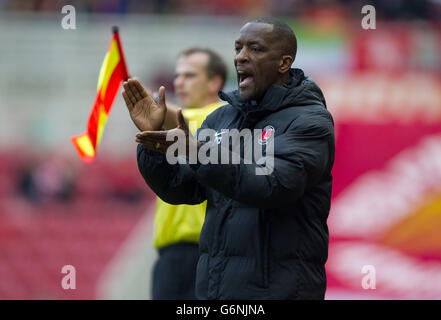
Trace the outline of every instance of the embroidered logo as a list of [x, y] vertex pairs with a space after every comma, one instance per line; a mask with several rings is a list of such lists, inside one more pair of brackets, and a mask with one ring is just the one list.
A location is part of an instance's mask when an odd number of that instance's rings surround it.
[[217, 144], [220, 144], [222, 139], [222, 134], [227, 133], [228, 133], [228, 129], [221, 129], [221, 131], [220, 132], [216, 132], [215, 135], [215, 140]]
[[258, 140], [258, 143], [262, 145], [265, 145], [268, 141], [274, 134], [275, 130], [273, 126], [269, 125], [263, 128], [261, 135]]

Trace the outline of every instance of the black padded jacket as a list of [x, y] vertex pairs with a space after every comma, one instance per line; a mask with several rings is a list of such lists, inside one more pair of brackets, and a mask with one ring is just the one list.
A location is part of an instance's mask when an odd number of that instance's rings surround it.
[[273, 127], [272, 136], [274, 147], [274, 167], [270, 175], [256, 175], [256, 168], [263, 165], [255, 162], [246, 165], [242, 160], [237, 164], [168, 164], [164, 155], [138, 146], [138, 164], [140, 172], [151, 189], [163, 200], [172, 204], [196, 204], [208, 200], [205, 220], [200, 237], [200, 256], [197, 268], [196, 294], [199, 299], [323, 299], [326, 288], [325, 265], [328, 253], [328, 236], [327, 219], [330, 209], [332, 182], [331, 170], [334, 162], [335, 144], [333, 119], [327, 109], [323, 95], [319, 87], [299, 69], [290, 69], [290, 79], [283, 86], [273, 85], [268, 89], [259, 105], [253, 106], [242, 100], [237, 90], [227, 94], [220, 91], [219, 97], [229, 103], [211, 113], [200, 128], [210, 128], [220, 132], [224, 129], [259, 129]]

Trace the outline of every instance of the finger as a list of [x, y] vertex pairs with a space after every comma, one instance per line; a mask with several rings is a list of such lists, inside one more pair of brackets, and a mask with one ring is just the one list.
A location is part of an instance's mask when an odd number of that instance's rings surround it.
[[158, 91], [158, 106], [162, 109], [166, 109], [165, 94], [165, 87], [163, 86], [161, 86]]
[[140, 80], [135, 79], [133, 82], [134, 85], [139, 93], [142, 97], [143, 98], [147, 96], [148, 94], [147, 90], [145, 89], [139, 81]]
[[162, 144], [169, 144], [169, 142], [163, 139], [160, 139], [148, 137], [138, 137], [134, 139], [138, 142], [152, 143], [157, 144], [157, 143]]
[[133, 94], [137, 100], [138, 101], [142, 100], [143, 98], [137, 87], [135, 83], [139, 83], [138, 82], [137, 80], [133, 80], [129, 81], [129, 84], [128, 84]]
[[136, 138], [143, 139], [153, 140], [156, 141], [166, 141], [168, 131], [143, 131], [145, 132], [137, 133]]
[[122, 91], [122, 95], [126, 104], [127, 108], [128, 108], [129, 112], [132, 111], [133, 108], [133, 104], [132, 103], [128, 97], [126, 92], [124, 91]]
[[188, 127], [184, 117], [182, 113], [182, 109], [180, 107], [177, 112], [177, 118], [179, 126], [180, 127], [183, 129], [188, 129]]
[[135, 139], [137, 143], [153, 143], [157, 144], [166, 145], [167, 147], [177, 142], [183, 144], [184, 148], [186, 143], [184, 138], [180, 140], [178, 137], [174, 137], [174, 139], [167, 141], [167, 137], [161, 136], [143, 136], [137, 135]]
[[157, 141], [144, 140], [136, 139], [135, 141], [145, 147], [151, 150], [160, 152], [165, 153], [166, 153], [168, 148], [170, 144], [166, 143], [157, 142]]
[[136, 137], [141, 137], [148, 136], [152, 133], [157, 132], [164, 133], [167, 131], [141, 131], [143, 132], [138, 132], [136, 135]]
[[166, 136], [171, 130], [165, 130], [161, 131], [145, 131], [139, 132], [135, 135], [140, 136], [144, 136], [157, 135], [161, 135]]
[[179, 137], [179, 135], [182, 135], [182, 137], [185, 137], [185, 132], [181, 129], [171, 129], [173, 130], [163, 131], [148, 131], [138, 132], [135, 137], [146, 138], [150, 138], [161, 139], [166, 140], [166, 139], [169, 134], [175, 136]]
[[160, 143], [165, 143], [165, 140], [163, 139], [152, 137], [137, 137], [136, 140], [139, 141], [145, 142]]
[[133, 80], [130, 79], [122, 84], [126, 93], [128, 97], [133, 104], [136, 104], [137, 100], [133, 93], [132, 93], [131, 89], [129, 85], [129, 82]]

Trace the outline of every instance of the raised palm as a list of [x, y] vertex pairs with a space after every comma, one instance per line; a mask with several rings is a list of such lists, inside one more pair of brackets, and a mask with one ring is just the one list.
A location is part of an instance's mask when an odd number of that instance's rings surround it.
[[160, 87], [158, 94], [158, 103], [155, 102], [153, 98], [145, 89], [137, 79], [130, 79], [123, 83], [124, 90], [122, 94], [130, 114], [132, 120], [136, 126], [141, 131], [156, 131], [161, 129], [165, 120], [167, 110], [165, 100], [165, 87]]

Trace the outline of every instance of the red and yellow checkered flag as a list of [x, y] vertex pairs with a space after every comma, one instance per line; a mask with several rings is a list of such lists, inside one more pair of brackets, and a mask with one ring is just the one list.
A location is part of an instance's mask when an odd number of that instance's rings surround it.
[[70, 137], [81, 158], [85, 162], [91, 162], [95, 159], [97, 148], [100, 142], [103, 131], [109, 114], [121, 81], [128, 79], [128, 73], [118, 33], [118, 28], [113, 26], [113, 35], [109, 50], [104, 59], [100, 72], [98, 81], [96, 98], [87, 123], [87, 131], [82, 135]]

